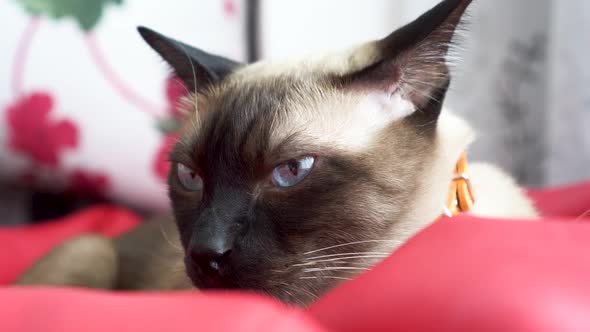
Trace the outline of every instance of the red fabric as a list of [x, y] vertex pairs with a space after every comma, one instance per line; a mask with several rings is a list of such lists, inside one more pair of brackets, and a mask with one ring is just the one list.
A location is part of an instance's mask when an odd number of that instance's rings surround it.
[[[532, 191], [531, 195], [547, 217], [541, 222], [486, 220], [463, 216], [435, 223], [370, 272], [342, 285], [323, 297], [304, 312], [286, 308], [272, 300], [238, 293], [208, 294], [192, 292], [176, 293], [113, 293], [66, 289], [0, 288], [0, 331], [153, 331], [377, 331], [400, 331], [415, 332], [438, 331], [536, 331], [590, 331], [590, 225], [588, 216], [583, 216], [590, 207], [590, 183], [582, 185], [543, 191]], [[36, 226], [0, 230], [0, 283], [9, 283], [27, 266], [54, 245], [75, 234], [92, 231], [108, 235], [115, 235], [136, 225], [139, 216], [115, 207], [102, 206], [82, 212], [60, 221]]]
[[302, 332], [319, 332], [323, 330], [301, 312], [287, 307], [270, 300], [242, 294], [232, 295], [221, 294], [207, 295], [188, 293], [175, 293], [113, 294], [67, 289], [30, 289], [6, 288], [0, 290], [0, 331], [14, 332], [27, 331], [36, 332], [40, 331], [49, 332], [79, 331], [90, 332], [118, 331], [165, 332], [226, 331], [263, 332], [267, 331]]
[[529, 194], [536, 203], [537, 207], [545, 217], [556, 217], [573, 218], [572, 221], [581, 216], [590, 217], [590, 182], [557, 188], [530, 190]]
[[413, 239], [383, 263], [370, 272], [324, 296], [310, 308], [310, 314], [331, 331], [473, 331], [485, 332], [500, 331], [538, 332], [551, 331], [590, 331], [590, 223], [539, 222], [478, 220], [467, 217], [459, 217], [451, 221], [439, 221]]

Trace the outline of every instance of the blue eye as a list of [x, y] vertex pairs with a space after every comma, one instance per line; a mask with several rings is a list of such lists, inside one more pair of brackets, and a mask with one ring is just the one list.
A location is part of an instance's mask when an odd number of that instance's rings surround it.
[[177, 174], [179, 181], [183, 187], [187, 190], [192, 191], [201, 191], [203, 188], [203, 182], [200, 176], [196, 174], [196, 172], [184, 165], [179, 163], [177, 166]]
[[290, 187], [294, 186], [300, 182], [308, 175], [312, 168], [315, 162], [315, 158], [310, 156], [311, 157], [306, 157], [296, 160], [291, 160], [280, 165], [275, 168], [272, 172], [272, 178], [275, 184], [280, 187]]

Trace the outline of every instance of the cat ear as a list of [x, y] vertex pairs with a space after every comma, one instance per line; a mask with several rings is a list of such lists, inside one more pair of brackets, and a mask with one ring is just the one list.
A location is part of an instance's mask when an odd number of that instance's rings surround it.
[[242, 65], [239, 63], [221, 56], [211, 54], [168, 37], [144, 27], [138, 27], [138, 31], [142, 37], [174, 70], [177, 76], [186, 84], [187, 88], [201, 91], [205, 89], [210, 85], [220, 81], [229, 74]]
[[347, 82], [351, 82], [358, 87], [385, 93], [387, 97], [391, 98], [398, 95], [403, 99], [411, 102], [415, 109], [423, 110], [434, 106], [437, 117], [439, 112], [450, 81], [450, 76], [447, 64], [447, 56], [454, 36], [466, 9], [473, 0], [445, 0], [412, 22], [371, 45], [374, 49], [371, 64], [355, 72], [345, 76]]

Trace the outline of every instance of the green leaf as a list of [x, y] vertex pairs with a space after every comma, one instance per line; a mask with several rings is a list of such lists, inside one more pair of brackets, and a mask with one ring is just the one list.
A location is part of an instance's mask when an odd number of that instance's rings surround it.
[[26, 11], [32, 15], [45, 15], [53, 19], [74, 18], [84, 31], [89, 31], [93, 29], [99, 21], [102, 15], [104, 7], [110, 3], [118, 5], [122, 4], [124, 0], [16, 0]]
[[171, 117], [172, 118], [167, 118], [158, 120], [156, 124], [156, 126], [161, 133], [167, 134], [174, 133], [178, 132], [181, 126], [180, 122], [178, 119]]

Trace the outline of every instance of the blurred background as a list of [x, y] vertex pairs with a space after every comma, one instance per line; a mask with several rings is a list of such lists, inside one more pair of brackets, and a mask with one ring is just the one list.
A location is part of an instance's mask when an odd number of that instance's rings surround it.
[[[167, 171], [166, 152], [174, 138], [175, 114], [174, 105], [185, 90], [170, 76], [166, 65], [140, 39], [134, 28], [144, 25], [203, 49], [243, 61], [291, 56], [346, 47], [368, 40], [382, 37], [436, 4], [437, 0], [327, 0], [317, 1], [177, 0], [172, 1], [144, 0], [2, 0], [0, 4], [0, 21], [3, 27], [0, 39], [0, 159], [0, 224], [18, 224], [59, 217], [85, 206], [103, 202], [114, 202], [147, 214], [168, 209], [164, 177]], [[479, 130], [479, 137], [471, 152], [471, 159], [494, 161], [515, 175], [521, 184], [533, 187], [553, 186], [590, 179], [590, 33], [590, 2], [583, 0], [479, 0], [472, 8], [467, 32], [462, 34], [463, 45], [447, 105], [453, 111], [463, 115]]]

